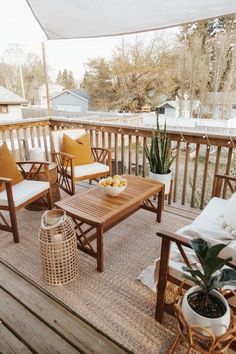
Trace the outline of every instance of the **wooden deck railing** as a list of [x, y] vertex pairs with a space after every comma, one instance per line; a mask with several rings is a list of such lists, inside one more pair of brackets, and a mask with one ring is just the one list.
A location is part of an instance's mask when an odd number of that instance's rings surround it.
[[[41, 120], [29, 120], [18, 123], [6, 124], [0, 124], [0, 141], [8, 141], [9, 144], [16, 157], [21, 159], [27, 156], [30, 147], [42, 147], [45, 151], [45, 158], [50, 160], [50, 129], [54, 130], [68, 128], [77, 128], [85, 129], [90, 132], [91, 140], [93, 146], [107, 147], [112, 149], [113, 167], [113, 173], [126, 173], [145, 176], [149, 176], [149, 167], [146, 159], [144, 147], [149, 144], [153, 131], [147, 128], [139, 128], [103, 123], [73, 120], [59, 119], [54, 118], [50, 120], [46, 118]], [[202, 209], [212, 196], [215, 181], [214, 176], [216, 173], [231, 174], [236, 171], [236, 160], [234, 155], [236, 144], [236, 139], [228, 136], [216, 136], [184, 132], [184, 136], [181, 132], [169, 131], [169, 135], [172, 142], [173, 154], [176, 154], [176, 159], [172, 169], [172, 174], [174, 185], [172, 198], [174, 202]], [[227, 184], [223, 188], [223, 197], [227, 196]]]

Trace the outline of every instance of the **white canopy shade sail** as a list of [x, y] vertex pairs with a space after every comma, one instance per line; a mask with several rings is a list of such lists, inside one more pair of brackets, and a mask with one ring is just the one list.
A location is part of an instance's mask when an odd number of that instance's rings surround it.
[[27, 0], [28, 4], [45, 33], [48, 39], [63, 39], [99, 37], [141, 32], [166, 28], [192, 22], [236, 13], [236, 0]]

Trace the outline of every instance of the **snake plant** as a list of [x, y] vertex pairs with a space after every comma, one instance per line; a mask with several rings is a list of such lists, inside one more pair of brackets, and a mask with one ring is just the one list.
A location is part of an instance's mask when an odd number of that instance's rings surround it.
[[161, 174], [167, 174], [170, 172], [170, 168], [176, 156], [172, 157], [171, 143], [166, 130], [166, 121], [164, 126], [164, 130], [160, 130], [159, 120], [159, 116], [158, 111], [156, 111], [157, 119], [157, 128], [154, 132], [151, 141], [151, 147], [145, 146], [145, 153], [150, 165], [150, 169], [152, 173]]

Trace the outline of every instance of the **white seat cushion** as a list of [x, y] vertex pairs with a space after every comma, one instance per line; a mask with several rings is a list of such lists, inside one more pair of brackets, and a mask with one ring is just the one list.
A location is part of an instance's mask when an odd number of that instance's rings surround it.
[[220, 215], [222, 215], [225, 208], [229, 200], [220, 199], [222, 198], [212, 198], [208, 204], [198, 217], [189, 225], [185, 226], [177, 231], [177, 234], [188, 236], [191, 238], [196, 238], [200, 237], [210, 241], [211, 240], [219, 240], [223, 242], [228, 242], [228, 240], [235, 239], [232, 234], [226, 231], [220, 224], [218, 219]]
[[92, 175], [95, 174], [100, 173], [109, 172], [109, 166], [96, 162], [94, 162], [94, 163], [82, 165], [76, 166], [74, 166], [74, 174], [75, 178]]
[[[49, 182], [37, 181], [28, 180], [24, 180], [12, 186], [13, 196], [14, 202], [16, 207], [24, 203], [35, 196], [50, 188]], [[6, 191], [5, 189], [4, 191], [0, 192], [0, 205], [8, 206], [8, 203]]]

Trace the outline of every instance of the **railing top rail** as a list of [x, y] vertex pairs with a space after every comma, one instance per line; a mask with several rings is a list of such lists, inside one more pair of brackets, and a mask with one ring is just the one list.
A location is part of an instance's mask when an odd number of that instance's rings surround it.
[[[139, 135], [139, 133], [145, 132], [151, 135], [155, 130], [155, 128], [149, 127], [139, 126], [135, 127], [135, 126], [123, 123], [118, 124], [113, 122], [105, 122], [76, 119], [60, 118], [52, 117], [51, 120], [53, 122], [62, 123], [63, 127], [63, 123], [81, 125], [88, 128], [90, 126], [95, 128], [96, 127], [107, 128], [111, 128], [119, 130], [128, 130], [134, 133], [134, 135]], [[178, 135], [176, 134], [182, 135], [185, 137], [202, 137], [206, 135], [210, 138], [224, 139], [234, 138], [235, 141], [236, 135], [236, 129], [228, 128], [222, 129], [222, 128], [218, 131], [213, 132], [209, 131], [205, 127], [201, 131], [194, 128], [187, 127], [185, 128], [167, 128], [167, 132], [171, 135]]]
[[6, 120], [0, 121], [0, 131], [3, 125], [4, 127], [7, 126], [22, 125], [26, 125], [30, 123], [42, 122], [46, 122], [50, 120], [49, 116], [44, 118], [36, 118], [18, 119], [13, 121], [9, 120]]
[[[61, 117], [46, 117], [42, 118], [24, 119], [13, 121], [4, 121], [0, 122], [0, 131], [9, 129], [10, 131], [14, 126], [21, 127], [34, 126], [38, 123], [39, 125], [46, 124], [67, 126], [70, 125], [74, 127], [80, 125], [88, 129], [94, 130], [99, 128], [104, 130], [108, 129], [110, 131], [118, 132], [122, 132], [122, 130], [125, 134], [138, 135], [151, 136], [155, 129], [154, 127], [137, 126], [131, 125], [123, 122], [121, 123], [94, 121], [87, 119], [61, 118]], [[170, 135], [173, 140], [180, 140], [181, 137], [183, 141], [188, 142], [188, 139], [191, 143], [191, 138], [202, 138], [222, 140], [228, 140], [236, 144], [236, 128], [225, 128], [215, 129], [215, 131], [209, 131], [207, 127], [202, 127], [202, 130], [194, 128], [188, 127], [184, 128], [174, 127], [167, 127], [167, 131]]]

